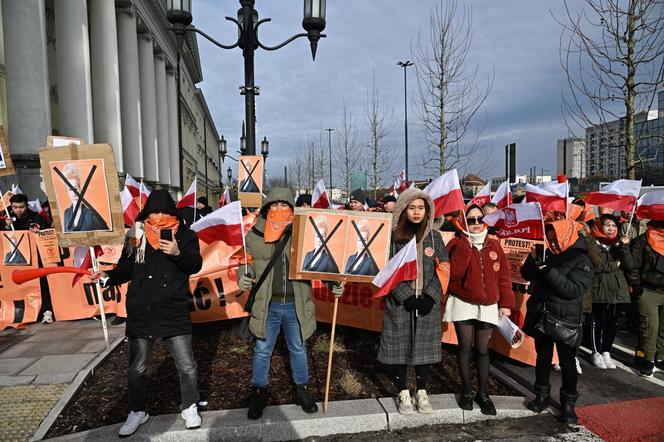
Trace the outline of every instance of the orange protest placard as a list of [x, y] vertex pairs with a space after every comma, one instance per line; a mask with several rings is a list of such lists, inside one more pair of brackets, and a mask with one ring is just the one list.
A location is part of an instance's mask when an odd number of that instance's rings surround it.
[[516, 238], [507, 238], [499, 240], [506, 255], [510, 268], [511, 279], [513, 283], [528, 284], [528, 282], [520, 275], [520, 269], [526, 259], [532, 248], [538, 246], [543, 247], [545, 241], [541, 240], [536, 240]]
[[[41, 295], [39, 279], [35, 279], [21, 285], [16, 285], [12, 280], [11, 275], [13, 271], [18, 269], [23, 270], [37, 267], [35, 259], [34, 265], [23, 266], [19, 267], [13, 266], [0, 265], [0, 330], [9, 327], [17, 328], [36, 321], [41, 307]], [[36, 241], [29, 241], [32, 255], [36, 254]], [[0, 254], [5, 255], [4, 245], [0, 242]], [[29, 236], [34, 234], [26, 231], [24, 233]]]
[[55, 229], [45, 229], [37, 232], [37, 247], [42, 263], [46, 264], [59, 263], [60, 261], [60, 252]]
[[[7, 191], [2, 197], [1, 202], [2, 206], [0, 209], [4, 212], [10, 208], [11, 207], [10, 198], [15, 195], [14, 194], [13, 192]], [[4, 215], [4, 214], [5, 213], [1, 214]]]
[[31, 247], [31, 235], [29, 231], [20, 231], [2, 231], [2, 264], [6, 266], [30, 266], [32, 262], [32, 251], [34, 247]]

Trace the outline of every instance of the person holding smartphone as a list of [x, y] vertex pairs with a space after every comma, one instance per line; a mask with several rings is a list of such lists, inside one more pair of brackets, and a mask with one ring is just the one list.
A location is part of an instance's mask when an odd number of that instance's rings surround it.
[[178, 369], [181, 394], [181, 416], [187, 428], [198, 428], [202, 424], [197, 409], [199, 399], [197, 366], [192, 349], [192, 332], [187, 291], [189, 276], [199, 271], [203, 265], [198, 240], [193, 231], [186, 227], [177, 213], [174, 201], [166, 190], [155, 190], [149, 196], [143, 210], [137, 218], [137, 224], [141, 223], [145, 233], [139, 238], [126, 238], [122, 254], [115, 270], [91, 272], [90, 279], [94, 281], [101, 280], [104, 285], [118, 285], [129, 282], [126, 298], [127, 319], [126, 328], [129, 361], [128, 380], [129, 415], [119, 432], [120, 437], [130, 436], [149, 419], [146, 400], [147, 386], [147, 365], [154, 339], [161, 338], [166, 345]]

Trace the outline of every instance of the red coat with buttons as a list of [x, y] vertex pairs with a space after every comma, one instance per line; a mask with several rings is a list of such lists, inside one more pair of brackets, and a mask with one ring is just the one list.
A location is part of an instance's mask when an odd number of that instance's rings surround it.
[[467, 237], [456, 236], [447, 245], [451, 267], [450, 272], [449, 292], [463, 300], [474, 304], [485, 305], [497, 304], [501, 308], [513, 308], [515, 303], [509, 266], [506, 256], [498, 240], [487, 236], [481, 251], [471, 245]]

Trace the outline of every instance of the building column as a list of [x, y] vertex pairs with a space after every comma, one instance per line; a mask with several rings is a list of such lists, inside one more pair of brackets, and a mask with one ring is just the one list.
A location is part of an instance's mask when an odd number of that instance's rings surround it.
[[168, 122], [168, 104], [166, 80], [166, 68], [163, 54], [155, 54], [154, 59], [155, 81], [156, 96], [158, 155], [158, 166], [160, 182], [165, 185], [171, 185], [170, 174], [170, 144]]
[[51, 134], [51, 111], [48, 71], [45, 6], [44, 0], [28, 0], [20, 1], [2, 0], [2, 11], [6, 75], [7, 117], [8, 125], [6, 129], [10, 149], [20, 187], [32, 198], [39, 196], [42, 200], [45, 196], [40, 190], [40, 165], [37, 151], [46, 145], [46, 137]]
[[87, 0], [55, 0], [56, 51], [59, 105], [59, 122], [61, 135], [83, 138], [87, 143], [94, 143], [92, 93], [90, 74], [90, 59], [87, 6]]
[[120, 91], [120, 84], [118, 64], [118, 35], [116, 23], [115, 0], [94, 0], [89, 2], [90, 33], [93, 103], [94, 138], [96, 143], [110, 143], [113, 147], [118, 172], [123, 172], [123, 160]]
[[140, 78], [139, 74], [137, 29], [136, 18], [131, 8], [123, 8], [116, 12], [119, 59], [119, 70], [122, 138], [124, 171], [136, 178], [144, 178], [144, 171], [141, 126]]
[[170, 155], [170, 180], [171, 186], [183, 188], [180, 182], [180, 173], [181, 161], [178, 142], [179, 132], [178, 109], [179, 101], [177, 95], [177, 87], [175, 71], [171, 69], [167, 71], [166, 77], [168, 109], [168, 123], [170, 147], [169, 151]]
[[145, 179], [152, 182], [159, 182], [158, 159], [158, 149], [157, 132], [155, 74], [154, 53], [152, 39], [150, 35], [146, 33], [139, 35], [138, 40], [139, 65], [140, 81], [141, 119], [143, 147], [144, 175]]

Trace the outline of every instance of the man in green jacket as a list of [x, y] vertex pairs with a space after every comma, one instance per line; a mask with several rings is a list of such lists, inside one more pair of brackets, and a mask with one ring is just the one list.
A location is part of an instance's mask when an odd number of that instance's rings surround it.
[[[259, 419], [267, 403], [268, 391], [268, 377], [272, 355], [279, 332], [283, 328], [290, 355], [290, 363], [295, 384], [294, 399], [295, 404], [300, 405], [305, 412], [314, 413], [319, 409], [307, 389], [309, 374], [305, 341], [312, 335], [316, 328], [315, 306], [313, 301], [310, 281], [291, 280], [288, 276], [291, 254], [291, 226], [293, 215], [294, 198], [290, 189], [276, 188], [270, 192], [261, 209], [255, 225], [246, 236], [246, 250], [253, 258], [253, 262], [246, 273], [238, 272], [238, 285], [242, 291], [250, 290], [260, 279], [263, 273], [268, 272], [257, 291], [251, 313], [249, 328], [256, 339], [252, 364], [252, 392], [248, 413], [248, 419]], [[279, 248], [283, 249], [272, 267], [267, 268], [275, 252]], [[339, 297], [343, 291], [343, 285], [339, 284], [332, 291]]]

